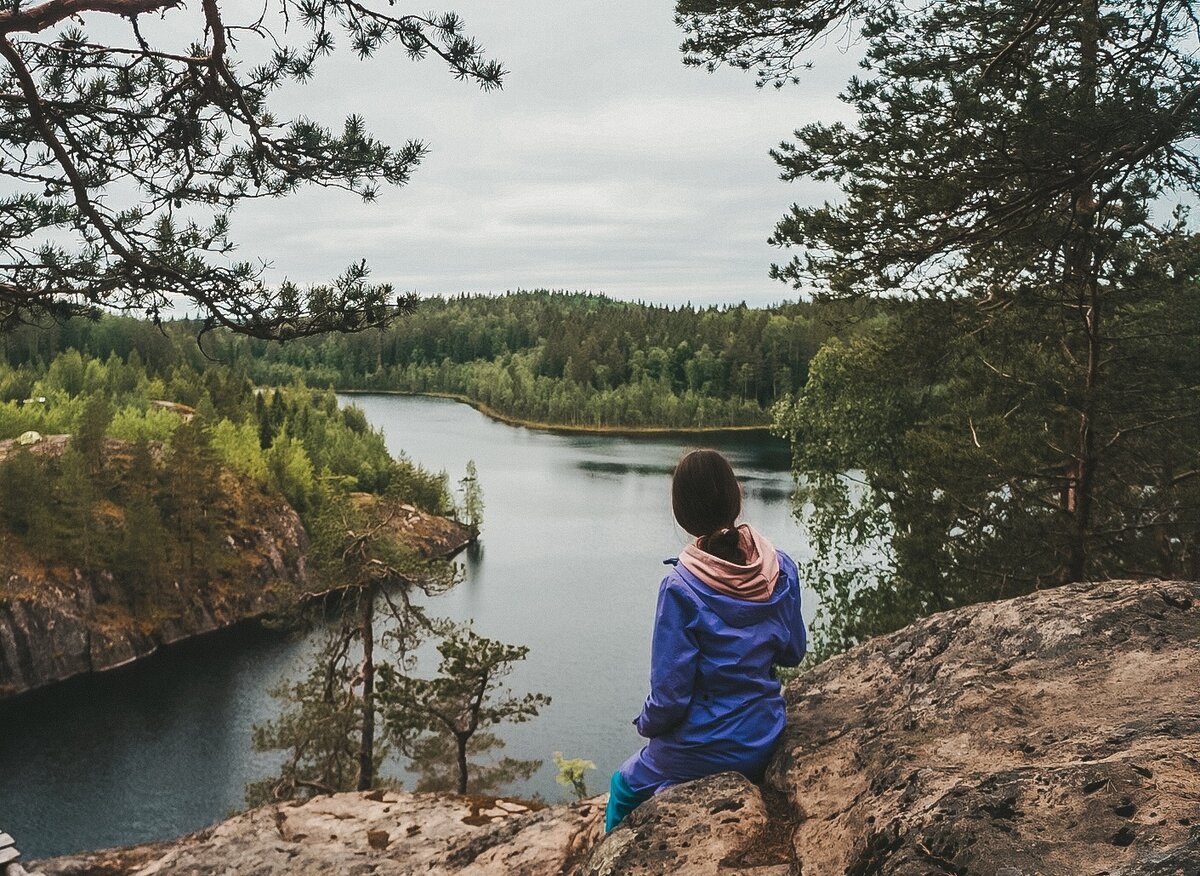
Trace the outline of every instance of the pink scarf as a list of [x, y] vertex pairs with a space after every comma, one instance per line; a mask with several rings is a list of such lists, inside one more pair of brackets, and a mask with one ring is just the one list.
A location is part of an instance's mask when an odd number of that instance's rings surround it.
[[780, 570], [777, 554], [771, 543], [748, 524], [737, 526], [740, 548], [747, 561], [745, 566], [730, 562], [705, 551], [702, 546], [703, 538], [684, 547], [679, 559], [689, 571], [705, 584], [718, 592], [750, 601], [765, 601], [771, 597]]

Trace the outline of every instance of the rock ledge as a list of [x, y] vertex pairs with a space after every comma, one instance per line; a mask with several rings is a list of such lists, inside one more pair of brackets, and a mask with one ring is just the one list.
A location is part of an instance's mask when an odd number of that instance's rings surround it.
[[539, 810], [517, 801], [398, 793], [343, 794], [297, 806], [266, 806], [179, 841], [50, 861], [33, 870], [56, 876], [255, 873], [510, 874], [517, 876], [706, 876], [924, 876], [928, 874], [999, 876], [1196, 876], [1200, 869], [1200, 582], [1115, 582], [1072, 586], [940, 614], [864, 644], [807, 672], [788, 687], [788, 729], [761, 789], [730, 773], [670, 789], [638, 809], [618, 830], [600, 840], [603, 798]]

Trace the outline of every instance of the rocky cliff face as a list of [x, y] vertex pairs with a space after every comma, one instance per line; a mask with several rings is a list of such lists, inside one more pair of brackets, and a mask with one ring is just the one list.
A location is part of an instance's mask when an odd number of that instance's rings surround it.
[[671, 789], [639, 808], [620, 828], [598, 842], [601, 799], [531, 812], [510, 801], [400, 794], [341, 795], [298, 806], [268, 806], [179, 841], [47, 862], [35, 869], [48, 874], [388, 873], [537, 874], [660, 874], [914, 876], [918, 874], [1196, 876], [1200, 868], [1200, 583], [1114, 583], [1069, 587], [941, 614], [830, 660], [788, 686], [789, 727], [761, 789], [730, 773]]
[[224, 520], [220, 548], [225, 560], [202, 586], [182, 581], [173, 581], [174, 598], [143, 613], [113, 601], [113, 576], [108, 572], [88, 573], [73, 568], [23, 562], [0, 562], [0, 697], [17, 694], [80, 674], [111, 669], [152, 653], [162, 646], [286, 608], [308, 589], [305, 559], [307, 538], [297, 515], [281, 497], [261, 493], [246, 497], [237, 515]]
[[[908, 876], [923, 874], [1170, 876], [1200, 873], [1200, 583], [1113, 583], [1067, 587], [937, 615], [826, 662], [788, 687], [788, 728], [761, 792], [747, 783], [720, 792], [731, 800], [713, 812], [718, 779], [679, 788], [641, 808], [597, 849], [590, 873], [782, 873]], [[681, 868], [683, 849], [744, 835], [723, 858]], [[675, 794], [692, 796], [691, 818], [679, 818]]]
[[[959, 871], [1111, 873], [1200, 872], [1200, 607], [1200, 584], [1149, 584], [1067, 588], [938, 617], [861, 649], [822, 670], [793, 692], [785, 753], [772, 767], [772, 783], [786, 792], [803, 819], [794, 843], [816, 872], [840, 870], [902, 874], [937, 868]], [[819, 829], [814, 816], [836, 813], [837, 831]]]
[[[221, 477], [221, 505], [211, 511], [220, 529], [218, 562], [210, 563], [203, 579], [170, 579], [151, 605], [129, 605], [110, 572], [88, 572], [62, 565], [52, 565], [0, 550], [0, 699], [86, 673], [111, 669], [152, 654], [163, 646], [251, 619], [284, 612], [306, 599], [310, 591], [306, 561], [307, 537], [298, 515], [280, 495], [240, 482], [228, 471]], [[468, 544], [477, 532], [461, 524], [405, 506], [405, 514], [394, 523], [395, 534], [424, 558], [450, 557]], [[64, 442], [47, 441], [37, 452], [61, 452]], [[0, 442], [0, 457], [4, 452], [9, 442]]]

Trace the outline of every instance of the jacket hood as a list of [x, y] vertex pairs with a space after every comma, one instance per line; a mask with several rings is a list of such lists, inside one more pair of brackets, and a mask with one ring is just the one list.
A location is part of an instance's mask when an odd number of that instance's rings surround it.
[[750, 601], [766, 601], [771, 597], [779, 572], [779, 564], [775, 549], [769, 541], [748, 524], [742, 524], [736, 528], [739, 549], [745, 558], [745, 564], [734, 563], [707, 552], [704, 539], [699, 539], [685, 547], [680, 556], [680, 562], [701, 581], [718, 592]]
[[750, 600], [715, 589], [693, 571], [687, 561], [687, 550], [682, 552], [676, 570], [679, 576], [705, 605], [724, 623], [732, 627], [745, 627], [760, 623], [778, 615], [781, 603], [793, 597], [795, 566], [767, 543], [769, 562], [763, 565], [774, 570], [770, 594], [765, 599]]

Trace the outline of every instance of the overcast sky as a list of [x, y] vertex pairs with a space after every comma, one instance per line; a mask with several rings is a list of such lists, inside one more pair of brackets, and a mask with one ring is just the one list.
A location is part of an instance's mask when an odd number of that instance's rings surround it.
[[542, 288], [597, 291], [621, 298], [678, 304], [742, 301], [760, 305], [797, 297], [793, 290], [767, 277], [769, 265], [783, 254], [766, 243], [775, 222], [793, 201], [810, 202], [823, 197], [816, 187], [782, 182], [767, 150], [805, 122], [846, 117], [835, 96], [854, 69], [854, 59], [833, 46], [824, 49], [804, 84], [780, 90], [755, 88], [752, 74], [727, 69], [713, 74], [683, 66], [669, 0], [447, 0], [443, 5], [462, 14], [469, 32], [511, 71], [501, 92], [487, 93], [451, 77], [437, 59], [413, 63], [395, 46], [362, 63], [345, 50], [320, 64], [314, 84], [289, 89], [276, 105], [283, 115], [302, 113], [334, 126], [350, 111], [364, 115], [372, 132], [391, 143], [421, 138], [432, 151], [406, 188], [385, 188], [376, 204], [367, 204], [347, 193], [317, 190], [240, 209], [233, 219], [241, 257], [270, 257], [275, 267], [269, 280], [325, 281], [357, 258], [367, 258], [377, 278], [423, 295]]

